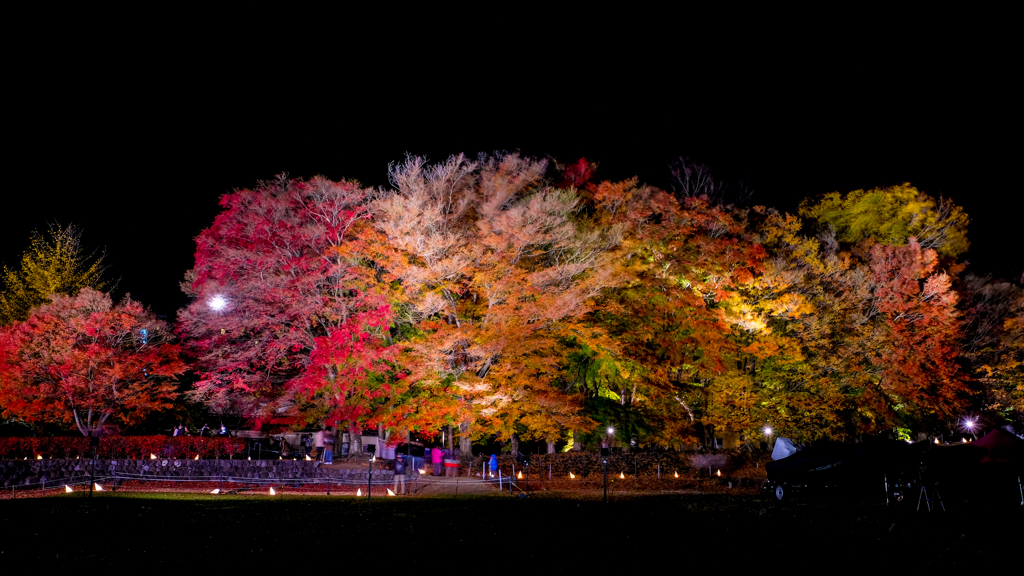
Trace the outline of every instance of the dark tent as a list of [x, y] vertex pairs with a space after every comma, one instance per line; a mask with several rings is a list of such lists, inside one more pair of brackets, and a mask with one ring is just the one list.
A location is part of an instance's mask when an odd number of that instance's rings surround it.
[[981, 459], [981, 463], [995, 462], [1008, 464], [1014, 467], [1021, 467], [1024, 463], [1024, 440], [1000, 428], [997, 428], [976, 441], [971, 445], [983, 447], [987, 450], [987, 454]]

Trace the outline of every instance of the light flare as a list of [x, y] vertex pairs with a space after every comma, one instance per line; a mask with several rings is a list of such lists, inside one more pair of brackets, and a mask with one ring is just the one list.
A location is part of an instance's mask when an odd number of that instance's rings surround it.
[[65, 492], [68, 493], [72, 493], [73, 491], [73, 490], [69, 485], [65, 485]]
[[212, 310], [216, 311], [220, 311], [224, 310], [227, 306], [228, 300], [222, 295], [218, 294], [211, 297], [208, 301], [208, 305]]

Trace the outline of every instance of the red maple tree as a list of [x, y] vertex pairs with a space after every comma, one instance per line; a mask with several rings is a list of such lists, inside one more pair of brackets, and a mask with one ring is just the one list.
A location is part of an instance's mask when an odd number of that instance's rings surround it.
[[389, 373], [388, 325], [392, 314], [384, 292], [374, 277], [374, 269], [358, 253], [373, 229], [366, 225], [368, 190], [350, 182], [335, 182], [319, 177], [306, 182], [280, 177], [276, 180], [225, 195], [220, 201], [225, 210], [197, 238], [196, 265], [182, 286], [195, 300], [179, 314], [178, 331], [188, 339], [197, 357], [201, 377], [192, 394], [216, 410], [239, 412], [246, 416], [279, 423], [353, 420], [365, 425], [401, 391], [394, 389], [402, 380]]
[[6, 413], [26, 420], [74, 424], [84, 436], [94, 435], [111, 418], [133, 425], [150, 412], [170, 407], [177, 394], [174, 380], [187, 368], [180, 359], [178, 346], [164, 340], [169, 330], [139, 303], [127, 298], [115, 306], [107, 294], [85, 287], [77, 296], [51, 295], [51, 302], [33, 310], [27, 320], [0, 330], [0, 401]]

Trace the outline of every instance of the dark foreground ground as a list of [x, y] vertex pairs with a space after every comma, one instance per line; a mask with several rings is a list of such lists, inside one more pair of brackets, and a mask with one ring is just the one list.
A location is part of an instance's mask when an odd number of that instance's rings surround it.
[[41, 568], [70, 567], [83, 570], [176, 567], [175, 572], [218, 575], [229, 569], [256, 566], [261, 570], [279, 567], [290, 573], [315, 571], [377, 574], [450, 573], [454, 574], [533, 573], [594, 571], [727, 574], [746, 569], [785, 574], [931, 574], [1020, 573], [1024, 544], [1021, 506], [964, 507], [946, 512], [920, 512], [834, 498], [802, 498], [777, 505], [758, 496], [691, 494], [619, 496], [606, 504], [593, 496], [550, 493], [521, 498], [495, 494], [465, 497], [375, 498], [368, 509], [365, 499], [349, 497], [288, 497], [105, 493], [88, 500], [83, 493], [0, 502], [0, 563], [4, 573], [22, 574]]

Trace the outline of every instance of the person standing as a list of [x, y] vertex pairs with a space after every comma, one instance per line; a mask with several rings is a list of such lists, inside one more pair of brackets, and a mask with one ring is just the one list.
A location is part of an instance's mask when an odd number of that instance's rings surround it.
[[335, 435], [332, 429], [328, 428], [324, 433], [324, 464], [333, 464], [333, 450], [335, 442]]
[[405, 478], [406, 466], [402, 454], [398, 453], [396, 457], [394, 465], [394, 483], [393, 490], [397, 495], [399, 492], [399, 483], [401, 483], [401, 494], [405, 495], [406, 491], [405, 482]]
[[490, 466], [491, 477], [497, 477], [498, 473], [498, 463], [496, 455], [492, 454], [489, 462]]
[[313, 438], [315, 455], [314, 457], [318, 460], [322, 460], [324, 453], [325, 437], [325, 433], [323, 429], [316, 431]]
[[443, 450], [440, 446], [436, 446], [431, 449], [431, 457], [433, 476], [442, 476], [444, 467], [444, 457], [445, 455]]

